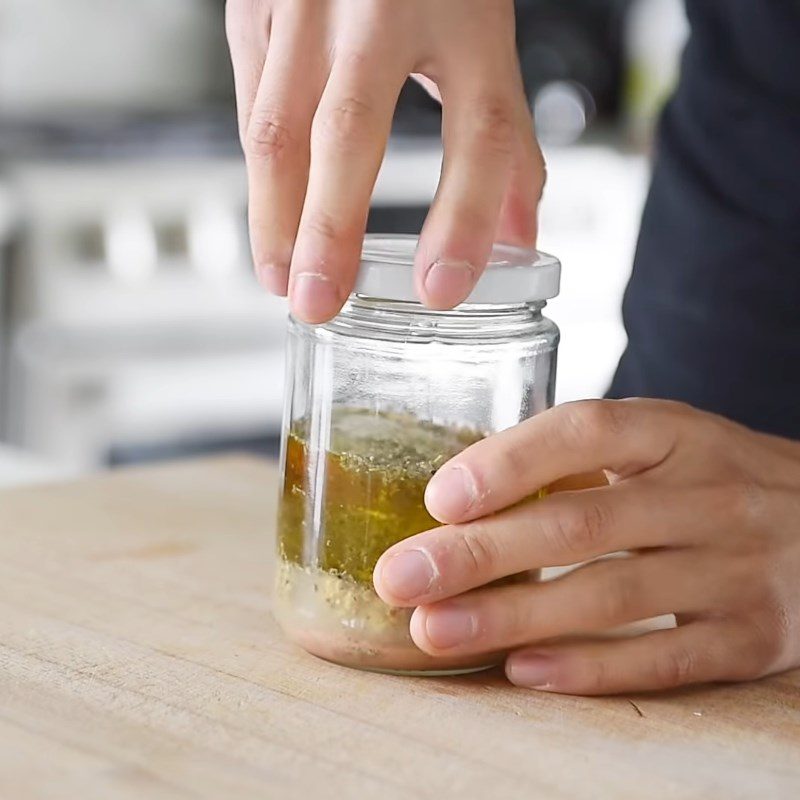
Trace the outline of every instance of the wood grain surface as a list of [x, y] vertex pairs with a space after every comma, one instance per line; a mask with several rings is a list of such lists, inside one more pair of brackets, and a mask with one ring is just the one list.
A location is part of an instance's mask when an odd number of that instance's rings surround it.
[[548, 695], [511, 688], [499, 672], [454, 679], [411, 679], [356, 672], [319, 661], [286, 644], [270, 617], [269, 598], [276, 471], [271, 465], [245, 458], [230, 458], [119, 472], [77, 482], [0, 492], [0, 796], [1, 800], [155, 798], [699, 798], [800, 798], [800, 674], [792, 673], [748, 685], [701, 688], [659, 695], [591, 699]]

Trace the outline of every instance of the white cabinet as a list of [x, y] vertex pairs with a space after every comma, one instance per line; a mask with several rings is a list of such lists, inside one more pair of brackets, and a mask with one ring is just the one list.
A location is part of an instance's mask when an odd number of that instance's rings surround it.
[[540, 216], [540, 248], [559, 256], [563, 266], [561, 295], [550, 304], [547, 314], [556, 321], [563, 333], [559, 355], [557, 402], [603, 396], [626, 342], [621, 316], [622, 298], [632, 265], [641, 214], [649, 179], [649, 167], [645, 157], [621, 154], [607, 147], [571, 147], [547, 153], [548, 181]]

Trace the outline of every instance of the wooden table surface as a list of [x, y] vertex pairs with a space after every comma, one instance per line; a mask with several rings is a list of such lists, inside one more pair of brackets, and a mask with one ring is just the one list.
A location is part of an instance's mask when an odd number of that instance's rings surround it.
[[497, 672], [453, 679], [412, 679], [356, 672], [319, 661], [286, 644], [269, 615], [269, 595], [276, 470], [267, 464], [246, 458], [230, 458], [119, 472], [77, 482], [0, 492], [0, 797], [4, 800], [39, 798], [220, 798], [616, 798], [800, 798], [800, 674], [792, 673], [749, 685], [702, 688], [664, 694], [594, 699], [548, 695], [511, 688]]

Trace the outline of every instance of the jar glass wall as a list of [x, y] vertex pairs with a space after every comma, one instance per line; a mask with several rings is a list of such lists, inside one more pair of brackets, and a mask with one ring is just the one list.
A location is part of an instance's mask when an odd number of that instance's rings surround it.
[[[483, 302], [481, 295], [452, 311], [431, 311], [408, 299], [411, 288], [392, 280], [393, 265], [369, 257], [370, 248], [401, 263], [410, 276], [409, 242], [405, 239], [368, 239], [363, 269], [373, 270], [361, 287], [400, 299], [380, 299], [362, 294], [353, 295], [335, 321], [317, 327], [289, 320], [287, 394], [282, 455], [283, 474], [278, 526], [278, 563], [274, 612], [288, 637], [315, 655], [349, 666], [401, 672], [452, 672], [486, 667], [499, 661], [500, 653], [453, 659], [431, 657], [416, 648], [409, 635], [410, 610], [389, 608], [372, 589], [372, 572], [379, 555], [400, 540], [438, 525], [424, 508], [423, 493], [432, 474], [450, 458], [480, 438], [512, 426], [553, 405], [558, 329], [542, 313], [544, 298], [518, 302]], [[532, 271], [542, 267], [543, 259], [537, 254], [512, 251]]]

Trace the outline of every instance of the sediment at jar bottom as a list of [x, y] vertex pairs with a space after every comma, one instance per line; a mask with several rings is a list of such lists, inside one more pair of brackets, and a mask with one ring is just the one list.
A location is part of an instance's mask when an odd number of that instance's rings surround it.
[[460, 672], [488, 668], [502, 661], [502, 654], [484, 654], [477, 656], [451, 658], [430, 656], [416, 647], [409, 633], [409, 621], [413, 610], [393, 608], [383, 603], [371, 587], [331, 572], [301, 566], [281, 560], [277, 574], [273, 610], [274, 616], [288, 638], [311, 654], [342, 665], [364, 669], [395, 672], [432, 673]]

